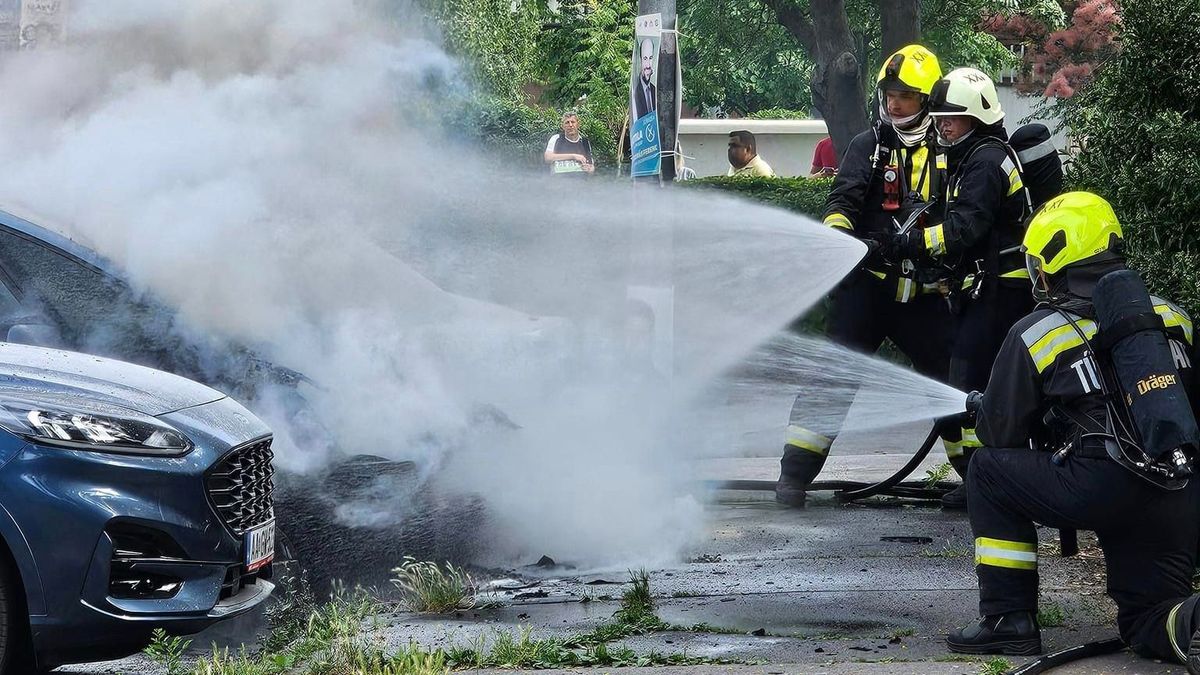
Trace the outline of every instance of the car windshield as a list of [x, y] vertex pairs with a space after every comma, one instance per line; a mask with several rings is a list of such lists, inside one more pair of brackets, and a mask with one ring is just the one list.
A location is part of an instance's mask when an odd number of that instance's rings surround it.
[[0, 277], [19, 303], [19, 309], [11, 308], [4, 322], [6, 329], [15, 322], [44, 323], [54, 327], [67, 348], [117, 358], [159, 368], [213, 384], [226, 384], [235, 360], [243, 363], [247, 356], [244, 350], [197, 347], [196, 335], [186, 335], [176, 312], [147, 293], [138, 292], [116, 274], [113, 266], [86, 248], [0, 211]]

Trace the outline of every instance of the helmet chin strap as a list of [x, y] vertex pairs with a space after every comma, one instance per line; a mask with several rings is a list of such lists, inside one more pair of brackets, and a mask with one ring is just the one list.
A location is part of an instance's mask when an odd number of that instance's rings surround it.
[[902, 118], [894, 118], [888, 113], [882, 92], [879, 92], [879, 112], [881, 121], [892, 126], [903, 144], [909, 148], [920, 144], [925, 140], [933, 120], [924, 107], [916, 114]]
[[947, 139], [938, 131], [938, 140], [939, 144], [945, 147], [953, 147], [966, 140], [973, 135], [975, 129], [973, 128], [953, 141]]

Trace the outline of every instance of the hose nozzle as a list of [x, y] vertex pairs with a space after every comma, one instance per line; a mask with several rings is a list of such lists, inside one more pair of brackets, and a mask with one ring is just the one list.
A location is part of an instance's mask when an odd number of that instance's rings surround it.
[[983, 394], [978, 391], [972, 391], [966, 395], [965, 410], [968, 414], [974, 415], [978, 413], [982, 405], [983, 399]]

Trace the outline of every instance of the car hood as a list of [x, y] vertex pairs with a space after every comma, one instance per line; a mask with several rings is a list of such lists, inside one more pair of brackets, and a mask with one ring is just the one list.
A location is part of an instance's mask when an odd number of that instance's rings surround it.
[[79, 353], [11, 343], [0, 342], [0, 399], [6, 396], [22, 399], [69, 401], [77, 398], [83, 403], [104, 403], [154, 416], [223, 399], [224, 394], [193, 381], [161, 371], [120, 361]]

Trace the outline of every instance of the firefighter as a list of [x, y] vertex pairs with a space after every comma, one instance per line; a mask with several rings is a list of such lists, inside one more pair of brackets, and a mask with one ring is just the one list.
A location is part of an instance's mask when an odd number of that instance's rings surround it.
[[[1009, 328], [1032, 308], [1028, 278], [1020, 248], [1023, 221], [1031, 208], [1022, 178], [1008, 148], [1003, 111], [992, 79], [972, 67], [953, 70], [932, 88], [930, 109], [942, 143], [946, 148], [949, 176], [944, 220], [930, 227], [897, 235], [895, 244], [899, 257], [953, 271], [955, 306], [960, 313], [949, 370], [949, 384], [962, 391], [985, 390], [993, 361]], [[964, 476], [971, 454], [979, 444], [974, 428], [963, 428], [961, 432], [961, 447], [949, 458], [959, 474]], [[943, 505], [950, 508], [966, 508], [965, 484], [943, 497]]]
[[[1000, 349], [987, 390], [978, 401], [977, 428], [984, 445], [973, 456], [968, 476], [969, 516], [974, 536], [982, 619], [947, 636], [948, 648], [959, 653], [1031, 655], [1042, 651], [1037, 613], [1037, 523], [1050, 527], [1095, 530], [1104, 553], [1109, 593], [1117, 606], [1120, 637], [1142, 655], [1185, 662], [1200, 610], [1191, 586], [1200, 532], [1200, 479], [1166, 490], [1111, 456], [1117, 407], [1127, 397], [1109, 384], [1105, 368], [1116, 368], [1117, 352], [1098, 345], [1121, 335], [1120, 324], [1104, 324], [1112, 279], [1129, 277], [1121, 251], [1123, 231], [1110, 205], [1101, 196], [1073, 191], [1051, 200], [1034, 214], [1022, 242], [1039, 307], [1014, 325]], [[1147, 296], [1139, 278], [1137, 282], [1146, 309], [1142, 317], [1163, 347], [1155, 352], [1139, 342], [1132, 359], [1172, 371], [1162, 379], [1178, 383], [1178, 410], [1155, 421], [1156, 428], [1190, 425], [1194, 433], [1198, 398], [1191, 318], [1170, 302]]]
[[[928, 109], [929, 92], [942, 75], [936, 55], [920, 45], [908, 45], [890, 56], [877, 75], [878, 119], [873, 128], [855, 136], [843, 156], [839, 172], [827, 200], [823, 223], [866, 242], [870, 252], [861, 264], [832, 294], [826, 330], [831, 341], [859, 352], [873, 354], [888, 337], [911, 359], [917, 371], [940, 381], [946, 381], [953, 335], [952, 318], [934, 283], [925, 283], [891, 256], [888, 248], [898, 225], [926, 206], [935, 212], [939, 206], [935, 200], [944, 182], [944, 160], [938, 157], [936, 139]], [[806, 488], [820, 472], [851, 401], [838, 402], [836, 412], [817, 421], [806, 415], [803, 401], [797, 396], [788, 428], [775, 499], [781, 503], [801, 508], [806, 500]]]

